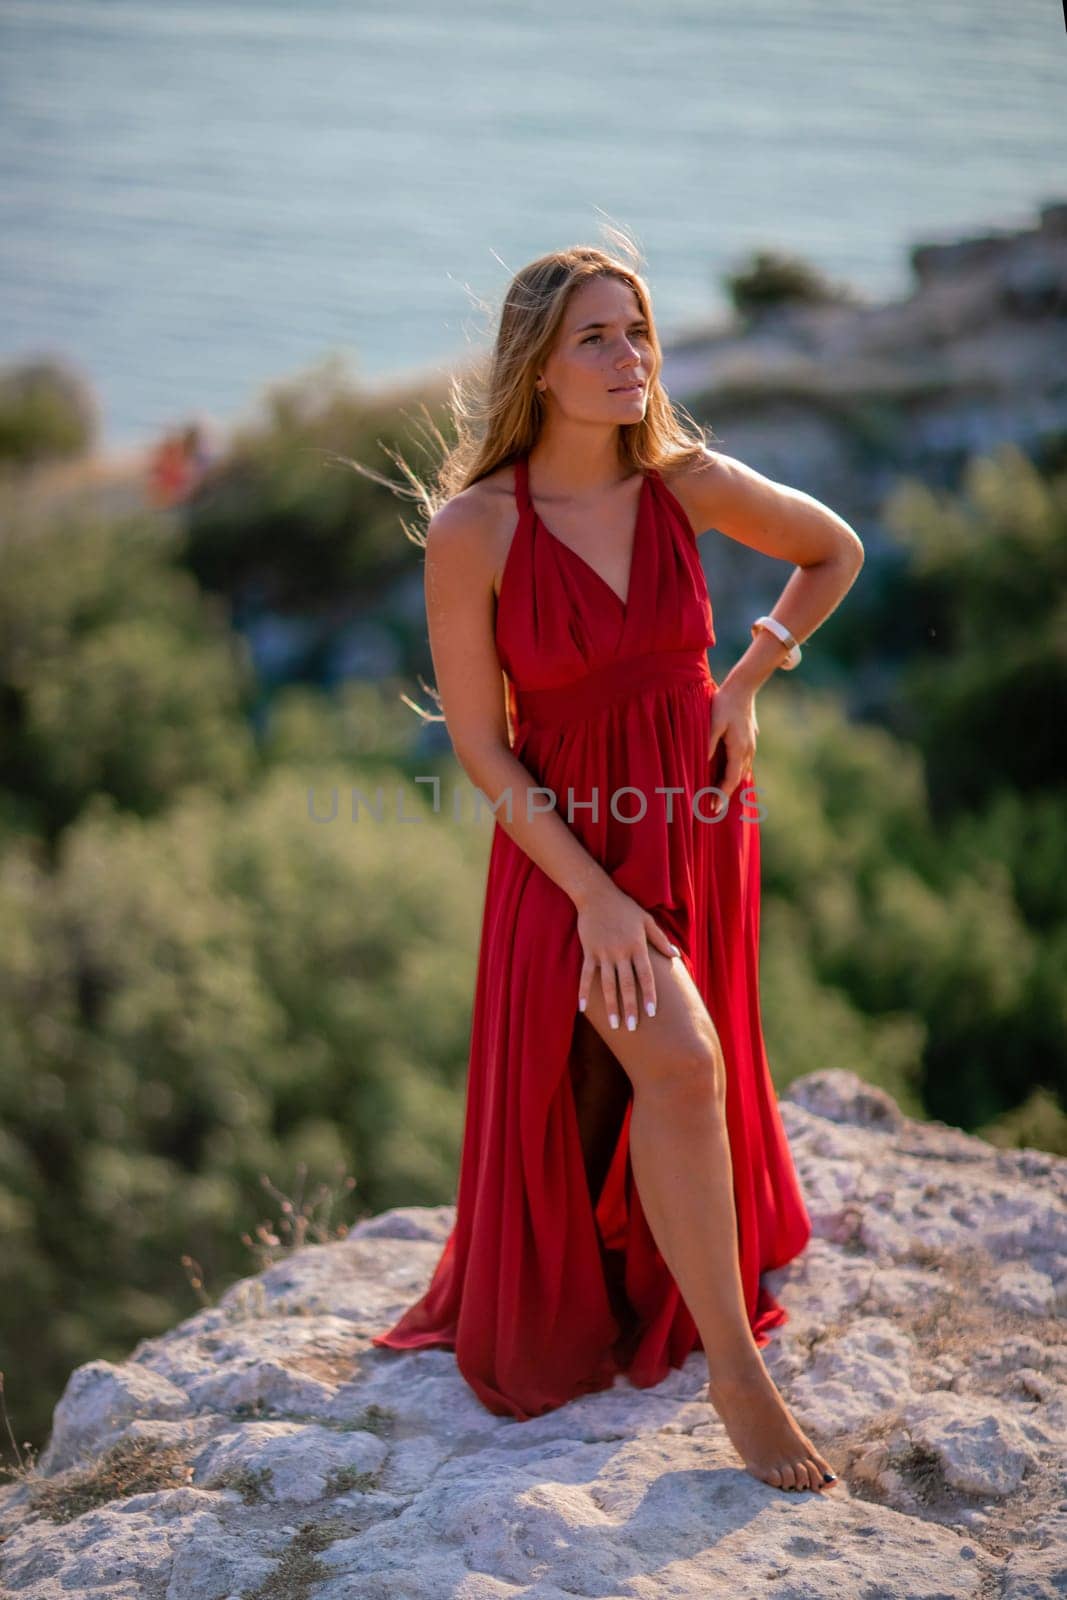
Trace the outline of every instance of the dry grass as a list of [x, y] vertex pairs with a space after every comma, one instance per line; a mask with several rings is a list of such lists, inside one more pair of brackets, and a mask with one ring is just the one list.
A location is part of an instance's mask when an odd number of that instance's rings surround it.
[[[309, 1171], [306, 1162], [299, 1162], [296, 1169], [297, 1195], [289, 1196], [277, 1187], [265, 1172], [260, 1174], [260, 1186], [277, 1202], [279, 1220], [265, 1219], [257, 1223], [252, 1233], [242, 1233], [241, 1242], [252, 1252], [258, 1273], [310, 1244], [336, 1242], [348, 1236], [350, 1224], [333, 1221], [333, 1211], [357, 1186], [356, 1178], [339, 1166], [337, 1187], [320, 1182], [309, 1194], [304, 1191]], [[253, 1279], [240, 1282], [231, 1297], [228, 1314], [236, 1320], [276, 1314], [268, 1308], [262, 1285]], [[207, 1290], [202, 1266], [194, 1257], [185, 1253], [180, 1259], [191, 1287], [204, 1307], [215, 1304]], [[287, 1314], [296, 1314], [297, 1308], [291, 1304]]]
[[203, 1484], [205, 1490], [234, 1489], [240, 1494], [245, 1505], [255, 1505], [265, 1503], [268, 1499], [267, 1490], [273, 1478], [272, 1470], [267, 1467], [255, 1469], [246, 1464], [239, 1467], [225, 1469]]
[[372, 1472], [362, 1471], [352, 1466], [345, 1466], [331, 1473], [327, 1479], [323, 1497], [335, 1496], [354, 1491], [365, 1493], [370, 1493], [379, 1487], [382, 1473], [381, 1467]]
[[335, 1575], [325, 1564], [317, 1559], [317, 1553], [354, 1531], [347, 1523], [338, 1520], [303, 1524], [274, 1571], [254, 1589], [242, 1591], [242, 1600], [308, 1600], [313, 1585], [320, 1583]]
[[35, 1472], [28, 1475], [31, 1511], [56, 1523], [66, 1523], [100, 1506], [147, 1492], [170, 1490], [189, 1484], [194, 1473], [184, 1448], [154, 1439], [120, 1439], [88, 1467], [71, 1469], [47, 1478]]
[[24, 1456], [14, 1435], [6, 1405], [4, 1374], [0, 1370], [0, 1407], [3, 1413], [3, 1421], [15, 1455], [16, 1464], [12, 1467], [0, 1463], [0, 1477], [28, 1480], [37, 1475], [36, 1453], [30, 1441], [24, 1441], [23, 1449], [27, 1452]]

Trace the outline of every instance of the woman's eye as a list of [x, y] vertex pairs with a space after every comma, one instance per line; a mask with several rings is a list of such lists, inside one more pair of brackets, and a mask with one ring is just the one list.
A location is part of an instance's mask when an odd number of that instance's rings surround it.
[[[647, 329], [642, 328], [637, 330], [639, 336], [643, 339], [648, 340], [650, 336]], [[582, 342], [587, 343], [595, 339], [602, 337], [597, 334], [593, 334], [586, 337]]]

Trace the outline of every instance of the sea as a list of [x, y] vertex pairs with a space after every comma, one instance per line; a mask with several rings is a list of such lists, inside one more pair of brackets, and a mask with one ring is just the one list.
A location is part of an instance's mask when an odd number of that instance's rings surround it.
[[534, 256], [574, 243], [610, 244], [605, 229], [621, 228], [636, 245], [663, 339], [686, 336], [729, 312], [726, 279], [759, 249], [792, 254], [871, 299], [907, 295], [913, 244], [1035, 223], [1038, 206], [1067, 197], [1067, 48], [1060, 0], [731, 0], [539, 0], [457, 0], [0, 0], [0, 364], [56, 358], [78, 373], [96, 397], [102, 448], [141, 447], [189, 419], [226, 429], [259, 416], [272, 388], [327, 371], [373, 389], [417, 376], [438, 378], [487, 348], [509, 276]]

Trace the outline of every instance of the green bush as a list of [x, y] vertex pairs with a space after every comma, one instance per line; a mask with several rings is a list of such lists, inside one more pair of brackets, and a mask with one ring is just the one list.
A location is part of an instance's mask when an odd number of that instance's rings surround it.
[[794, 303], [815, 305], [855, 303], [856, 295], [846, 286], [833, 284], [825, 275], [798, 256], [774, 250], [756, 250], [736, 271], [725, 275], [725, 285], [735, 309], [746, 317], [778, 306]]
[[313, 773], [320, 816], [331, 784], [343, 797], [337, 821], [311, 820], [308, 781], [297, 770], [273, 773], [255, 793], [234, 801], [190, 787], [162, 817], [139, 819], [101, 796], [64, 833], [53, 871], [25, 841], [12, 841], [0, 861], [0, 936], [5, 950], [0, 999], [0, 1214], [7, 1226], [0, 1266], [0, 1365], [18, 1398], [21, 1435], [46, 1425], [48, 1407], [72, 1366], [96, 1356], [119, 1357], [140, 1337], [164, 1330], [193, 1308], [181, 1258], [188, 1253], [202, 1266], [211, 1297], [253, 1267], [241, 1239], [263, 1216], [261, 1173], [287, 1193], [301, 1160], [323, 1181], [342, 1163], [357, 1179], [353, 1216], [399, 1203], [435, 1203], [452, 1197], [461, 1127], [478, 922], [489, 828], [457, 827], [407, 787], [403, 806], [422, 823], [348, 821], [347, 797], [353, 784], [369, 794], [387, 777], [341, 766]]
[[1067, 1157], [1067, 1114], [1053, 1093], [1041, 1088], [1035, 1088], [1024, 1103], [1010, 1112], [1005, 1113], [977, 1130], [981, 1137], [998, 1146], [1011, 1149], [1034, 1148]]
[[425, 473], [432, 462], [414, 459], [410, 435], [420, 407], [447, 437], [448, 423], [442, 398], [400, 391], [394, 396], [369, 396], [347, 386], [335, 362], [267, 392], [266, 418], [235, 433], [227, 458], [213, 469], [188, 507], [188, 565], [204, 587], [244, 596], [279, 610], [336, 608], [340, 595], [349, 603], [377, 595], [397, 576], [417, 566], [420, 548], [404, 534], [401, 518], [411, 527], [419, 526], [418, 507], [347, 464], [356, 461], [396, 483], [401, 480], [387, 451], [398, 451]]
[[95, 402], [83, 381], [64, 364], [45, 359], [8, 367], [0, 373], [0, 465], [19, 471], [36, 464], [85, 455], [94, 440], [98, 415]]
[[[912, 1110], [970, 1128], [1013, 1108], [1039, 1084], [1067, 1095], [1063, 961], [1067, 927], [1056, 888], [1042, 881], [1043, 871], [1058, 871], [1064, 836], [1062, 800], [1048, 795], [1036, 811], [1009, 797], [985, 818], [968, 813], [940, 822], [934, 820], [916, 754], [883, 730], [852, 726], [831, 698], [773, 680], [761, 694], [757, 782], [766, 817], [761, 826], [764, 898], [763, 1009], [771, 1063], [781, 1083], [816, 1066], [851, 1064]], [[1041, 938], [1034, 907], [1042, 911], [1054, 936]], [[848, 1051], [859, 1036], [864, 1048], [848, 1063]]]
[[903, 485], [888, 500], [885, 519], [908, 558], [908, 579], [896, 605], [927, 618], [926, 646], [906, 663], [894, 689], [900, 729], [916, 742], [926, 762], [933, 801], [940, 812], [980, 807], [1001, 788], [1028, 794], [1067, 781], [1063, 727], [1067, 701], [1067, 473], [1047, 479], [1013, 446], [1003, 446], [991, 457], [969, 462], [959, 496], [911, 483]]
[[236, 794], [248, 783], [254, 766], [255, 744], [245, 713], [253, 685], [246, 651], [219, 603], [206, 600], [191, 576], [177, 565], [182, 536], [145, 516], [113, 524], [68, 516], [42, 528], [10, 524], [0, 552], [0, 785], [12, 823], [22, 828], [27, 821], [52, 841], [95, 793], [111, 794], [123, 807], [146, 814], [159, 812], [186, 783], [206, 783], [221, 793]]

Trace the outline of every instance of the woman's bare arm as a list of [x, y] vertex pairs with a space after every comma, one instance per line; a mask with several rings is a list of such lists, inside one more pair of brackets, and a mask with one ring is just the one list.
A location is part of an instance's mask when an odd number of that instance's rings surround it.
[[[776, 482], [735, 458], [708, 450], [703, 462], [669, 477], [669, 485], [684, 506], [697, 533], [714, 528], [735, 541], [796, 566], [771, 614], [783, 622], [798, 641], [805, 641], [836, 608], [855, 581], [864, 562], [863, 545], [852, 527], [826, 505], [801, 490]], [[786, 648], [766, 630], [762, 630], [722, 684], [743, 684], [753, 692], [777, 669]]]
[[[545, 811], [546, 795], [527, 795], [539, 785], [508, 745], [503, 676], [494, 636], [493, 546], [486, 515], [470, 489], [452, 498], [433, 515], [428, 528], [425, 550], [424, 581], [430, 646], [443, 712], [457, 760], [492, 805], [505, 796], [495, 813], [502, 828], [569, 897], [579, 910], [594, 893], [614, 886], [608, 874], [580, 842], [555, 807]], [[511, 788], [510, 820], [505, 797]]]

